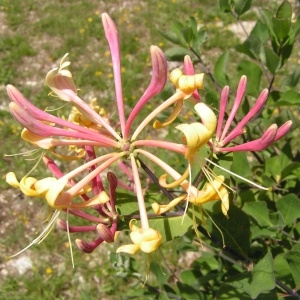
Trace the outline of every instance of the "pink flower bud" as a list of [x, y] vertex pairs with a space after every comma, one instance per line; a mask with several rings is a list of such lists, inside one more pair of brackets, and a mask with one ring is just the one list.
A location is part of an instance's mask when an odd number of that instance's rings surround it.
[[97, 231], [99, 235], [105, 242], [110, 243], [114, 242], [114, 235], [108, 228], [108, 227], [103, 224], [98, 224], [96, 227]]

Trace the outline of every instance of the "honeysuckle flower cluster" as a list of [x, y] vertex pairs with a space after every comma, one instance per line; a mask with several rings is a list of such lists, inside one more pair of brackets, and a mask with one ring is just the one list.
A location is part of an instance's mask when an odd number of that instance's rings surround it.
[[[176, 69], [171, 72], [169, 77], [175, 88], [174, 94], [155, 108], [141, 121], [138, 117], [140, 112], [153, 97], [161, 92], [165, 86], [168, 77], [166, 59], [162, 51], [156, 46], [151, 46], [150, 51], [152, 66], [152, 75], [150, 84], [126, 118], [126, 104], [123, 100], [119, 43], [116, 27], [111, 18], [104, 12], [102, 19], [106, 37], [110, 48], [114, 78], [117, 115], [117, 120], [111, 120], [107, 111], [100, 103], [86, 103], [79, 95], [71, 73], [68, 68], [70, 64], [66, 55], [62, 58], [59, 67], [51, 70], [46, 77], [46, 82], [58, 101], [62, 100], [71, 104], [73, 108], [68, 119], [57, 117], [35, 106], [14, 87], [8, 84], [7, 91], [11, 101], [9, 107], [13, 116], [24, 128], [21, 135], [23, 139], [42, 149], [42, 161], [53, 176], [39, 179], [27, 174], [19, 181], [13, 172], [7, 173], [7, 182], [20, 190], [27, 196], [43, 198], [50, 207], [56, 210], [47, 227], [33, 243], [38, 243], [46, 237], [56, 222], [59, 228], [70, 233], [94, 231], [98, 235], [91, 243], [77, 239], [76, 244], [83, 252], [91, 252], [104, 241], [110, 243], [115, 241], [119, 221], [122, 217], [118, 213], [117, 185], [133, 191], [136, 197], [139, 214], [132, 217], [129, 225], [131, 244], [121, 246], [116, 251], [134, 254], [138, 251], [150, 253], [158, 249], [163, 240], [161, 232], [150, 226], [144, 191], [145, 183], [142, 179], [140, 162], [146, 160], [155, 170], [163, 171], [163, 175], [157, 176], [160, 187], [166, 189], [172, 189], [173, 198], [167, 204], [151, 203], [152, 211], [157, 215], [165, 214], [182, 203], [200, 205], [216, 200], [221, 201], [222, 212], [226, 216], [229, 209], [229, 192], [224, 182], [226, 178], [203, 169], [207, 177], [201, 187], [192, 184], [193, 175], [192, 171], [200, 148], [209, 147], [215, 152], [261, 150], [280, 138], [289, 130], [292, 122], [288, 122], [278, 129], [276, 125], [272, 125], [260, 139], [237, 146], [226, 146], [236, 137], [242, 134], [246, 124], [263, 106], [267, 97], [267, 92], [263, 91], [253, 108], [231, 132], [227, 134], [245, 91], [246, 77], [242, 77], [234, 104], [224, 128], [223, 123], [228, 96], [228, 86], [223, 89], [221, 97], [219, 119], [209, 106], [200, 101], [198, 89], [203, 89], [203, 74], [195, 74], [191, 59], [186, 55], [183, 65], [183, 71]], [[174, 142], [156, 138], [143, 138], [143, 131], [151, 124], [155, 130], [168, 127], [172, 130], [173, 122], [178, 118], [186, 99], [193, 99], [197, 121], [178, 125], [174, 128], [180, 133]], [[186, 170], [182, 173], [170, 166], [169, 162], [161, 159], [157, 150], [176, 153], [186, 164]], [[81, 226], [69, 225], [66, 221], [59, 218], [61, 211], [90, 221], [92, 225]], [[79, 161], [79, 166], [67, 173], [63, 173], [61, 166], [73, 160]], [[157, 119], [160, 113], [173, 108], [169, 117], [163, 121]], [[127, 186], [122, 180], [126, 176], [133, 180], [133, 186]], [[111, 171], [122, 170], [125, 176], [118, 178]], [[88, 208], [94, 210], [98, 215], [87, 213]], [[106, 174], [108, 185], [106, 189], [103, 179]], [[138, 218], [140, 223], [136, 224]]]

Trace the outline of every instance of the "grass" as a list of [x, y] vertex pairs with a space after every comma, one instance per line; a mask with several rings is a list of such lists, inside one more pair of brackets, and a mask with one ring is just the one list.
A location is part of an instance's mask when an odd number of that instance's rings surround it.
[[[114, 95], [111, 68], [108, 50], [99, 16], [103, 12], [108, 12], [117, 23], [122, 47], [122, 64], [124, 95], [128, 109], [142, 94], [150, 79], [149, 46], [155, 43], [165, 49], [169, 44], [159, 35], [158, 30], [169, 30], [171, 21], [176, 20], [183, 22], [192, 14], [209, 29], [209, 39], [205, 46], [205, 55], [213, 62], [223, 50], [237, 41], [227, 29], [216, 25], [217, 20], [222, 20], [223, 24], [227, 25], [234, 21], [230, 17], [218, 11], [217, 3], [191, 0], [104, 1], [88, 0], [76, 1], [47, 1], [35, 0], [15, 1], [3, 0], [0, 9], [2, 24], [0, 44], [0, 96], [2, 100], [0, 107], [0, 132], [3, 142], [0, 151], [1, 156], [0, 165], [1, 170], [0, 187], [2, 191], [1, 204], [3, 229], [0, 234], [3, 242], [0, 249], [3, 268], [7, 268], [3, 258], [18, 251], [28, 244], [40, 229], [44, 218], [43, 204], [25, 199], [15, 191], [9, 190], [5, 180], [5, 173], [13, 170], [20, 176], [29, 171], [33, 163], [26, 162], [22, 156], [4, 157], [4, 154], [14, 154], [32, 149], [28, 144], [20, 140], [19, 135], [22, 129], [13, 119], [8, 110], [9, 101], [5, 91], [5, 85], [9, 83], [19, 88], [30, 100], [41, 108], [58, 108], [62, 103], [54, 103], [48, 95], [49, 90], [44, 85], [45, 75], [65, 53], [69, 52], [72, 63], [71, 68], [81, 95], [87, 100], [96, 96], [101, 106], [109, 107]], [[113, 254], [117, 246], [103, 245], [90, 255], [83, 254], [74, 248], [75, 270], [71, 266], [67, 237], [63, 232], [54, 231], [43, 244], [33, 247], [24, 254], [32, 260], [33, 268], [22, 275], [16, 274], [9, 270], [7, 275], [0, 275], [0, 298], [5, 299], [117, 299], [115, 294], [124, 294], [124, 299], [129, 288], [137, 291], [142, 287], [141, 278], [127, 276], [133, 269], [138, 274], [145, 274], [147, 261], [145, 257], [140, 257], [141, 264], [138, 268], [130, 258], [121, 258]], [[179, 258], [173, 253], [170, 258], [176, 262]], [[164, 255], [170, 252], [167, 245], [163, 250]], [[249, 14], [245, 19], [254, 19], [253, 14]], [[37, 172], [45, 172], [41, 166]], [[160, 260], [165, 260], [161, 255]]]

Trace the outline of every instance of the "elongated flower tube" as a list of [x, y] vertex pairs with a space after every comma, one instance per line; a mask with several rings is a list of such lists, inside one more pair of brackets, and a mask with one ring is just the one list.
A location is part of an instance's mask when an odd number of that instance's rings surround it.
[[[215, 141], [213, 143], [213, 148], [214, 152], [223, 152], [246, 151], [260, 151], [265, 149], [271, 145], [275, 141], [276, 141], [288, 133], [292, 125], [292, 121], [289, 121], [284, 124], [277, 130], [277, 125], [275, 124], [271, 125], [262, 136], [262, 137], [256, 140], [233, 146], [225, 146], [237, 137], [245, 133], [245, 127], [250, 120], [254, 117], [263, 109], [268, 97], [268, 90], [266, 89], [262, 91], [254, 105], [246, 115], [236, 125], [232, 125], [237, 112], [244, 96], [247, 84], [247, 76], [242, 76], [239, 83], [236, 96], [227, 120], [224, 126], [224, 119], [226, 111], [229, 94], [229, 86], [225, 86], [221, 93], [219, 114]], [[230, 127], [234, 128], [230, 131]]]

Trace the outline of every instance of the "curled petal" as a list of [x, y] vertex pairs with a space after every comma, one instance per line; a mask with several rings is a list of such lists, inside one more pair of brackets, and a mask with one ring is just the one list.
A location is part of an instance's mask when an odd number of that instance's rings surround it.
[[221, 207], [221, 209], [224, 215], [227, 216], [227, 213], [229, 209], [229, 194], [227, 189], [223, 186], [222, 185], [219, 191], [220, 197], [222, 202]]
[[158, 231], [151, 228], [147, 228], [149, 229], [144, 230], [144, 239], [141, 244], [140, 247], [141, 251], [145, 252], [146, 253], [151, 253], [157, 250], [162, 242], [162, 237], [160, 233]]
[[179, 89], [179, 79], [182, 75], [183, 77], [183, 72], [178, 68], [177, 68], [173, 70], [172, 71], [169, 76], [170, 81], [172, 82], [177, 89]]
[[133, 255], [137, 253], [140, 249], [140, 246], [138, 245], [132, 244], [128, 244], [130, 245], [123, 245], [119, 247], [116, 251], [116, 253], [122, 253], [120, 252], [127, 253]]
[[36, 191], [37, 191], [39, 195], [43, 196], [47, 195], [46, 194], [53, 184], [55, 184], [57, 180], [57, 178], [52, 177], [48, 177], [37, 181], [34, 185]]
[[179, 78], [178, 83], [179, 89], [186, 93], [187, 94], [193, 93], [196, 89], [203, 89], [204, 85], [203, 81], [204, 75], [204, 73], [200, 73], [202, 74], [190, 75], [183, 75]]
[[106, 192], [105, 191], [101, 191], [99, 194], [94, 197], [90, 199], [90, 200], [94, 199], [92, 200], [99, 202], [96, 204], [103, 204], [107, 203], [110, 199]]
[[47, 76], [46, 77], [46, 82], [50, 89], [58, 96], [63, 100], [66, 101], [71, 101], [71, 99], [67, 92], [68, 90], [74, 92], [72, 93], [76, 93], [77, 91], [76, 87], [73, 81], [71, 72], [70, 71], [66, 69], [70, 64], [70, 62], [66, 61], [66, 60], [68, 53], [63, 56], [60, 62], [60, 66], [59, 68], [55, 68], [48, 72]]
[[174, 199], [167, 204], [165, 205], [160, 205], [157, 203], [153, 203], [151, 206], [155, 214], [159, 215], [164, 213], [170, 210], [180, 203], [181, 201], [186, 199], [187, 197], [187, 195], [183, 195]]
[[183, 175], [179, 178], [173, 182], [168, 184], [166, 181], [167, 175], [167, 174], [162, 175], [159, 179], [159, 183], [162, 187], [167, 188], [174, 188], [178, 186], [188, 177], [189, 173], [189, 168], [187, 168]]
[[60, 208], [65, 208], [69, 206], [70, 202], [68, 203], [58, 203], [57, 199], [60, 194], [65, 188], [68, 183], [68, 179], [67, 179], [63, 177], [59, 179], [58, 179], [54, 185], [49, 189], [45, 196], [46, 199], [48, 203], [51, 207]]
[[155, 121], [153, 125], [153, 128], [158, 129], [165, 127], [169, 125], [176, 119], [180, 112], [183, 105], [183, 100], [180, 100], [176, 102], [176, 105], [172, 113], [163, 123], [158, 120]]
[[187, 146], [187, 150], [185, 154], [185, 158], [187, 159], [191, 159], [194, 155], [200, 148], [202, 146], [206, 144], [209, 139], [206, 138], [210, 135], [207, 129], [205, 128], [203, 124], [199, 123], [193, 123], [191, 124], [182, 124], [176, 127], [176, 129], [179, 129], [184, 135], [184, 141], [186, 142]]
[[50, 149], [52, 146], [53, 148], [53, 138], [46, 137], [38, 135], [34, 133], [33, 133], [26, 128], [24, 128], [21, 134], [21, 137], [22, 139], [31, 143], [38, 146], [43, 149]]
[[214, 113], [206, 104], [202, 103], [199, 103], [195, 105], [194, 108], [196, 112], [200, 118], [203, 124], [211, 134], [212, 136], [214, 132], [215, 132], [217, 124], [217, 119]]
[[32, 177], [25, 176], [21, 179], [20, 184], [20, 189], [26, 196], [30, 196], [34, 197], [39, 196], [39, 194], [36, 190], [34, 184], [38, 181], [36, 178]]
[[204, 85], [203, 83], [204, 73], [192, 75], [183, 75], [183, 72], [179, 69], [178, 68], [173, 70], [170, 74], [170, 81], [175, 85], [176, 89], [181, 91], [186, 94], [186, 98], [190, 97], [191, 94], [197, 89], [203, 89]]
[[134, 219], [130, 220], [129, 225], [130, 231], [138, 231], [141, 229], [133, 223], [137, 222], [135, 221], [137, 220]]
[[14, 187], [19, 188], [20, 186], [20, 184], [16, 177], [16, 176], [14, 172], [10, 172], [6, 174], [6, 182], [10, 185]]
[[160, 233], [158, 231], [151, 228], [146, 229], [142, 230], [137, 231], [137, 230], [133, 231], [130, 233], [130, 237], [132, 241], [135, 245], [139, 245], [142, 252], [149, 253], [153, 252], [158, 249], [158, 248], [162, 241], [162, 237]]
[[216, 177], [214, 181], [211, 183], [206, 183], [205, 187], [204, 189], [199, 191], [196, 197], [192, 195], [189, 199], [190, 202], [198, 204], [203, 204], [210, 201], [217, 200], [221, 200], [220, 189], [224, 189], [226, 187], [222, 187], [222, 185], [224, 181], [224, 176], [220, 176], [222, 175]]
[[130, 235], [131, 241], [132, 239], [133, 244], [127, 245], [122, 246], [117, 249], [117, 253], [121, 252], [125, 252], [130, 254], [134, 254], [139, 250], [140, 250], [146, 253], [150, 253], [153, 252], [158, 249], [158, 248], [162, 241], [162, 237], [160, 233], [158, 231], [151, 228], [144, 229], [140, 229], [139, 227], [134, 224], [136, 220], [131, 220], [129, 224], [129, 227], [131, 231]]
[[203, 124], [199, 123], [186, 124], [182, 124], [176, 127], [178, 129], [183, 132], [185, 136], [184, 140], [186, 141], [188, 147], [185, 156], [188, 159], [192, 158], [195, 153], [203, 146], [207, 143], [214, 133], [215, 131], [217, 120], [215, 115], [209, 107], [203, 103], [199, 103], [195, 105], [195, 109], [197, 113], [200, 117]]

